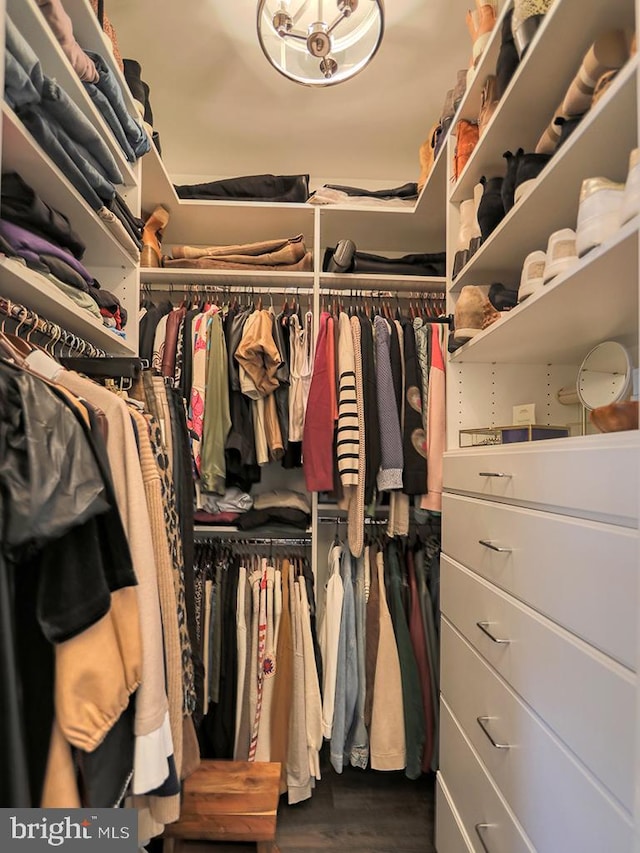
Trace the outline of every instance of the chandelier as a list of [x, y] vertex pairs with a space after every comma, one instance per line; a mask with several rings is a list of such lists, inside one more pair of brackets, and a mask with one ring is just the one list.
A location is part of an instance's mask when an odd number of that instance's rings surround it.
[[314, 87], [334, 85], [355, 76], [368, 64], [378, 50], [384, 31], [384, 0], [258, 0], [257, 27], [260, 44], [268, 60], [281, 74], [298, 83]]

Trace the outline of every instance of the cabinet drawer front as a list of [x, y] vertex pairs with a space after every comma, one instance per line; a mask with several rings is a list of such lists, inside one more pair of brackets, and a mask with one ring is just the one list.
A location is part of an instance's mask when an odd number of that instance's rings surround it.
[[521, 502], [535, 507], [637, 527], [638, 501], [638, 472], [637, 453], [639, 445], [637, 433], [629, 432], [623, 437], [599, 436], [545, 442], [543, 447], [537, 442], [517, 446], [452, 452], [445, 455], [443, 478], [445, 491], [463, 492], [503, 501]]
[[464, 830], [460, 823], [455, 806], [440, 773], [437, 774], [436, 795], [435, 846], [438, 853], [473, 853], [473, 849], [468, 841]]
[[[446, 702], [442, 698], [441, 703], [440, 754], [440, 772], [469, 839], [474, 853], [483, 853], [486, 849], [492, 853], [535, 853], [534, 849], [515, 820], [509, 809], [481, 764]], [[438, 853], [449, 853], [447, 848], [438, 846]]]
[[631, 851], [633, 842], [633, 827], [631, 819], [614, 799], [539, 720], [447, 620], [442, 619], [442, 694], [462, 728], [535, 848], [546, 853], [564, 853], [575, 850], [581, 853], [600, 853], [604, 850]]
[[443, 495], [443, 551], [450, 556], [631, 669], [636, 667], [638, 532], [634, 530], [455, 495]]
[[447, 557], [443, 557], [441, 564], [441, 609], [446, 617], [611, 792], [628, 808], [632, 808], [634, 766], [632, 745], [635, 731], [635, 679], [632, 673]]

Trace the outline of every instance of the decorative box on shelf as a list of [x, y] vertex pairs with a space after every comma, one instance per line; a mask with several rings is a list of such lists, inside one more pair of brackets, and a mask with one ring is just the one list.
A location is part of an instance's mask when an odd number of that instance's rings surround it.
[[461, 448], [495, 445], [568, 437], [570, 433], [568, 426], [561, 426], [528, 424], [526, 425], [516, 425], [465, 429], [459, 430], [459, 442]]

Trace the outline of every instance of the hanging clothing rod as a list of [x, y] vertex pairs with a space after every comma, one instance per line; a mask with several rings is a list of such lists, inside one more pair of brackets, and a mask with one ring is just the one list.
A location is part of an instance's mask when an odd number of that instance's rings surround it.
[[30, 309], [5, 297], [0, 296], [0, 313], [18, 323], [15, 332], [19, 337], [22, 329], [28, 327], [29, 333], [36, 332], [50, 339], [53, 346], [60, 344], [68, 348], [70, 352], [75, 351], [82, 355], [86, 355], [90, 357], [108, 357], [105, 351], [75, 334], [52, 322], [40, 316]]
[[272, 286], [267, 288], [261, 287], [253, 287], [249, 285], [236, 285], [232, 284], [216, 285], [200, 283], [184, 284], [163, 283], [145, 283], [141, 287], [142, 292], [162, 292], [186, 294], [194, 293], [232, 295], [240, 294], [247, 295], [255, 294], [265, 296], [270, 294], [292, 296], [313, 295], [313, 288], [307, 287], [294, 287]]
[[136, 379], [144, 368], [149, 366], [148, 361], [136, 357], [118, 356], [102, 358], [93, 358], [78, 356], [60, 358], [61, 364], [65, 367], [91, 377]]
[[294, 547], [299, 546], [309, 547], [311, 543], [310, 539], [294, 538], [240, 538], [232, 536], [227, 536], [223, 538], [217, 537], [197, 537], [196, 542], [208, 544], [219, 544], [223, 545], [229, 542], [233, 544]]
[[[338, 523], [347, 524], [348, 520], [344, 517], [333, 515], [335, 516], [319, 516], [317, 520], [320, 523]], [[364, 517], [364, 525], [386, 525], [388, 522], [388, 517], [381, 517], [383, 516], [375, 518], [369, 517]]]

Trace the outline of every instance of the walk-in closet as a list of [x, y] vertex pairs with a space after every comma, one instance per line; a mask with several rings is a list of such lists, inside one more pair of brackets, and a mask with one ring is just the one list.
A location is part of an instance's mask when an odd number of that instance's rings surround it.
[[640, 853], [639, 521], [640, 509], [639, 365], [640, 188], [638, 0], [261, 0], [232, 4], [186, 0], [179, 6], [144, 0], [0, 0], [4, 55], [0, 158], [0, 843], [2, 850], [97, 842], [125, 853], [321, 853]]

